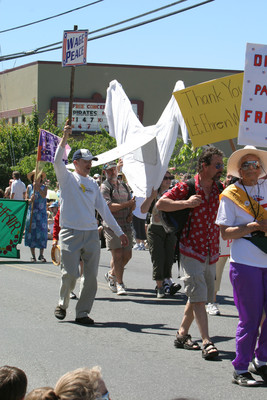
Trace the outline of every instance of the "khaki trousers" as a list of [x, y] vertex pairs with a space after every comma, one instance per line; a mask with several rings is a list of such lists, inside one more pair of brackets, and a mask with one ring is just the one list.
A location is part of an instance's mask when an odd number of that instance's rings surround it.
[[80, 256], [84, 262], [84, 267], [83, 276], [81, 280], [81, 285], [79, 298], [76, 305], [76, 318], [86, 317], [90, 312], [94, 301], [97, 289], [97, 278], [100, 253], [100, 244], [98, 230], [82, 231], [66, 228], [62, 228], [59, 237], [61, 252], [61, 280], [59, 304], [63, 309], [68, 309], [70, 292], [74, 290], [77, 278], [79, 277], [79, 268]]

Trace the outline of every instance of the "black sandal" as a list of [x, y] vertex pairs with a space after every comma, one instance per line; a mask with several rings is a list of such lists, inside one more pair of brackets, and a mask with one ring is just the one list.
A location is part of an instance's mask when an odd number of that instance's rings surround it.
[[31, 262], [36, 262], [36, 257], [34, 256], [31, 257]]
[[40, 255], [38, 258], [38, 260], [44, 263], [46, 262], [46, 260], [43, 255]]
[[214, 343], [210, 341], [211, 342], [207, 342], [204, 346], [203, 344], [202, 354], [202, 358], [204, 358], [206, 360], [210, 360], [215, 358], [218, 357], [219, 353], [217, 348], [215, 347]]
[[181, 335], [177, 332], [176, 337], [176, 338], [174, 341], [174, 346], [178, 348], [181, 348], [189, 350], [200, 350], [200, 347], [198, 343], [194, 341], [191, 340], [191, 335], [188, 334], [183, 336]]

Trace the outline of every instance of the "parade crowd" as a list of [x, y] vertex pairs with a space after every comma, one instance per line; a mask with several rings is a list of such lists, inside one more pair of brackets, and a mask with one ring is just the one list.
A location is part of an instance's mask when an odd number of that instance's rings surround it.
[[[124, 277], [125, 267], [132, 257], [132, 251], [149, 250], [152, 266], [152, 278], [155, 283], [155, 296], [159, 299], [175, 295], [182, 287], [172, 279], [172, 267], [175, 260], [179, 259], [183, 273], [184, 290], [187, 298], [183, 316], [174, 339], [174, 346], [179, 349], [199, 351], [204, 360], [217, 360], [221, 353], [209, 335], [208, 315], [221, 315], [216, 299], [227, 257], [220, 257], [220, 234], [223, 240], [232, 240], [230, 256], [230, 280], [233, 287], [233, 295], [239, 318], [236, 334], [236, 356], [232, 363], [234, 368], [232, 382], [241, 386], [259, 386], [267, 382], [267, 322], [265, 316], [267, 305], [267, 214], [267, 185], [266, 181], [267, 167], [267, 152], [248, 145], [234, 152], [228, 160], [226, 180], [221, 182], [224, 169], [223, 154], [217, 147], [208, 146], [198, 159], [197, 173], [194, 177], [186, 176], [174, 183], [174, 176], [167, 169], [159, 188], [154, 188], [147, 198], [135, 197], [122, 174], [122, 162], [108, 162], [103, 167], [104, 179], [98, 175], [90, 177], [92, 160], [98, 160], [88, 149], [77, 150], [73, 155], [74, 173], [67, 169], [61, 158], [72, 130], [66, 124], [61, 142], [57, 149], [54, 166], [59, 186], [60, 198], [47, 206], [47, 190], [44, 173], [35, 176], [35, 171], [28, 173], [30, 183], [27, 187], [21, 182], [18, 171], [13, 173], [13, 180], [3, 196], [11, 199], [28, 200], [29, 206], [25, 231], [25, 245], [30, 247], [32, 263], [37, 261], [35, 250], [39, 249], [38, 261], [46, 262], [44, 254], [48, 238], [53, 239], [53, 247], [60, 245], [61, 277], [58, 301], [54, 311], [55, 318], [65, 320], [77, 279], [81, 278], [77, 304], [75, 322], [84, 325], [94, 325], [91, 313], [96, 294], [98, 269], [101, 247], [106, 247], [110, 253], [110, 269], [105, 276], [109, 289], [118, 296], [128, 295]], [[79, 384], [83, 387], [84, 394], [77, 398], [85, 399], [110, 398], [98, 368], [90, 370], [82, 369], [71, 372], [60, 379], [54, 388], [41, 388], [42, 396], [37, 397], [31, 392], [25, 399], [66, 399], [64, 390], [79, 390]], [[186, 219], [178, 239], [175, 231], [166, 231], [162, 218], [163, 213], [171, 213], [178, 218], [187, 209]], [[191, 339], [190, 328], [195, 319], [203, 345]], [[0, 373], [0, 399], [14, 399], [1, 396], [1, 377]], [[27, 391], [23, 391], [18, 399], [22, 399]], [[13, 374], [24, 374], [16, 370]]]

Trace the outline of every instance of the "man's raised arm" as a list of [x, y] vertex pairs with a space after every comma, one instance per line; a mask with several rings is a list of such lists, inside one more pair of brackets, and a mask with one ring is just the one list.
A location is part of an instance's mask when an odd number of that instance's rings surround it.
[[72, 128], [69, 124], [68, 126], [68, 120], [66, 124], [64, 127], [63, 135], [62, 139], [60, 143], [60, 146], [64, 148], [66, 146], [67, 142], [68, 139], [70, 134], [72, 134]]

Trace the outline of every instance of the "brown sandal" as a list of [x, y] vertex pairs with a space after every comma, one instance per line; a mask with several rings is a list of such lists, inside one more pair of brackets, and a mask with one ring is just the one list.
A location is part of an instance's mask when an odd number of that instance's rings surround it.
[[177, 332], [176, 337], [176, 338], [174, 341], [174, 343], [175, 347], [190, 350], [200, 350], [200, 347], [198, 343], [194, 341], [191, 340], [191, 335], [188, 334], [183, 336], [181, 335]]
[[219, 354], [219, 353], [213, 342], [209, 341], [211, 342], [207, 342], [204, 346], [203, 344], [202, 354], [202, 358], [204, 358], [206, 360], [210, 360], [217, 357]]

